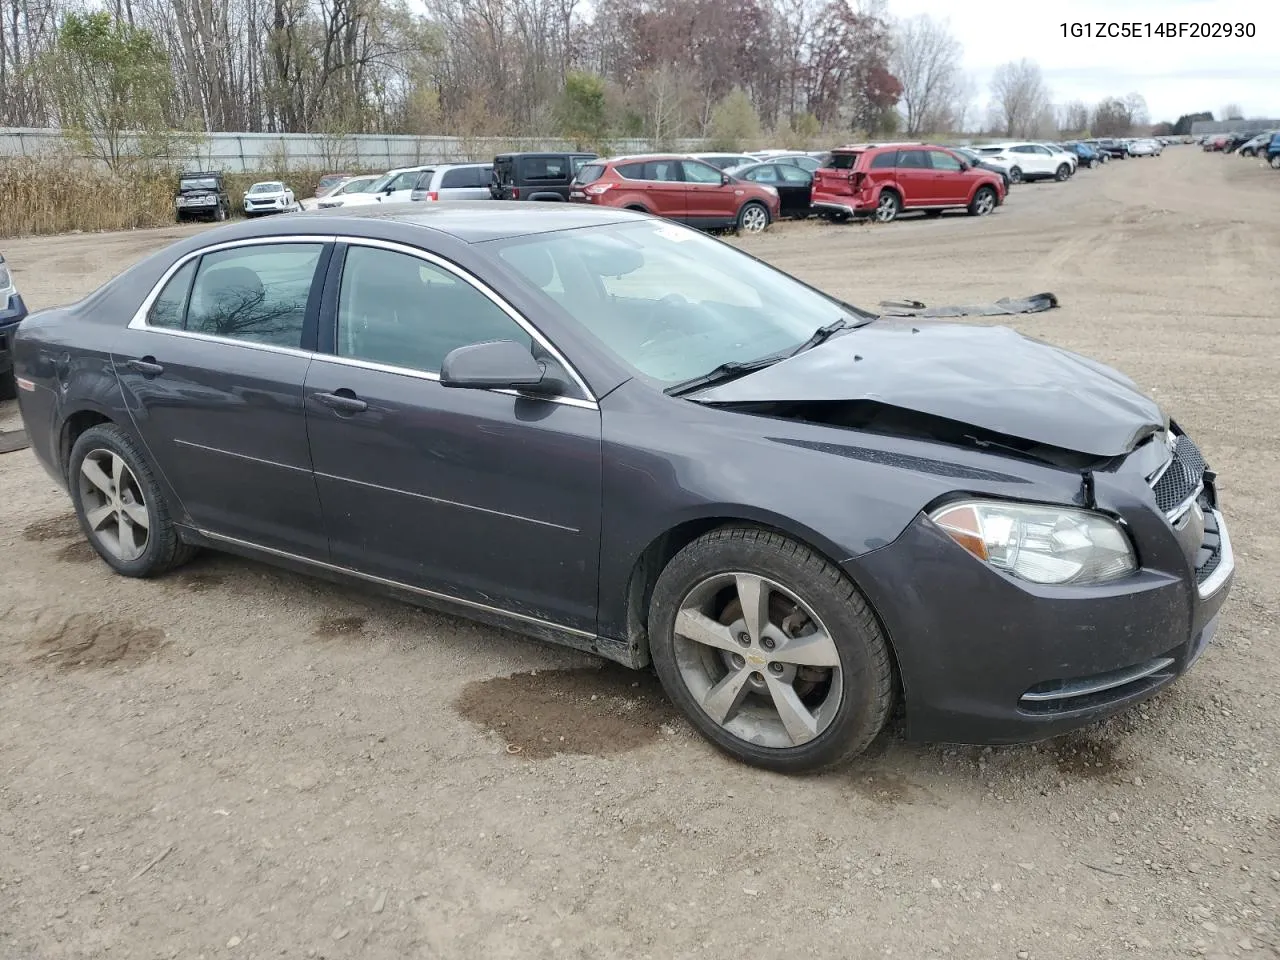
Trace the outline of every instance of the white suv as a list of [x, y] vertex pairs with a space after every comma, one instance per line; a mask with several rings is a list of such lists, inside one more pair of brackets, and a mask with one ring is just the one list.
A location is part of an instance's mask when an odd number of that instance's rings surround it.
[[1054, 147], [1032, 142], [1013, 142], [976, 147], [979, 153], [985, 159], [991, 158], [1003, 164], [1007, 163], [1010, 180], [1014, 183], [1039, 179], [1055, 179], [1063, 182], [1074, 174], [1078, 160], [1075, 155]]
[[[346, 207], [383, 203], [408, 202], [411, 198], [411, 194], [420, 174], [424, 171], [433, 169], [435, 165], [428, 164], [406, 168], [393, 169], [386, 173], [362, 192], [343, 196], [341, 206]], [[325, 201], [321, 201], [319, 207], [326, 208], [331, 206]]]

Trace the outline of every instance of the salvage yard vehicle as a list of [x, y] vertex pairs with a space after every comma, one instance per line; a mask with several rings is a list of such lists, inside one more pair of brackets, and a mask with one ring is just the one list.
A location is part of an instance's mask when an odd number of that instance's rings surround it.
[[420, 173], [408, 199], [417, 202], [425, 201], [430, 202], [453, 200], [477, 200], [490, 198], [489, 185], [492, 177], [493, 163], [444, 163]]
[[217, 172], [192, 172], [180, 176], [174, 202], [176, 218], [179, 222], [188, 219], [199, 218], [220, 221], [226, 220], [230, 214], [230, 201], [222, 174]]
[[353, 177], [334, 188], [325, 196], [302, 201], [303, 209], [334, 209], [344, 206], [351, 196], [367, 193], [383, 178], [377, 175], [364, 175]]
[[1010, 179], [1014, 184], [1026, 181], [1053, 179], [1061, 182], [1071, 178], [1079, 161], [1076, 156], [1061, 149], [1037, 143], [1023, 142], [981, 146], [977, 148], [980, 156], [1008, 162]]
[[0, 254], [0, 399], [11, 399], [15, 394], [15, 383], [13, 371], [13, 356], [12, 345], [19, 323], [27, 314], [27, 308], [17, 289], [10, 267], [6, 263], [4, 257]]
[[973, 167], [968, 160], [950, 150], [923, 143], [850, 145], [835, 149], [829, 162], [815, 174], [812, 192], [812, 206], [820, 215], [839, 221], [867, 214], [883, 224], [892, 221], [905, 211], [919, 210], [936, 217], [949, 208], [963, 208], [976, 217], [988, 215], [1005, 200], [1004, 174]]
[[493, 162], [493, 172], [489, 187], [491, 199], [509, 201], [539, 201], [560, 202], [569, 200], [574, 179], [585, 164], [597, 158], [595, 153], [551, 152], [535, 153], [513, 153], [498, 155]]
[[251, 221], [188, 237], [138, 263], [78, 303], [33, 313], [18, 328], [15, 356], [22, 416], [37, 460], [69, 493], [84, 536], [112, 570], [129, 577], [161, 576], [205, 546], [357, 584], [643, 668], [652, 663], [668, 695], [710, 742], [743, 762], [790, 773], [841, 762], [866, 749], [901, 699], [911, 738], [1000, 744], [1055, 736], [1151, 696], [1193, 666], [1212, 638], [1236, 568], [1212, 473], [1193, 440], [1129, 379], [1106, 366], [1001, 327], [875, 316], [826, 294], [712, 237], [671, 222], [607, 207], [478, 202]]
[[296, 201], [293, 191], [281, 181], [264, 181], [253, 184], [246, 192], [243, 201], [244, 216], [249, 217], [276, 213], [295, 212], [300, 208]]
[[[772, 185], [739, 179], [706, 163], [683, 155], [667, 154], [648, 154], [590, 161], [580, 169], [571, 186], [569, 197], [570, 202], [622, 208], [643, 212], [706, 229], [734, 229], [747, 234], [765, 231], [780, 214], [780, 192]], [[798, 174], [804, 174], [799, 168], [791, 168]]]
[[768, 186], [779, 195], [779, 216], [804, 218], [812, 214], [811, 199], [813, 175], [798, 165], [785, 162], [775, 158], [765, 162], [757, 162], [729, 169], [725, 172], [736, 179]]

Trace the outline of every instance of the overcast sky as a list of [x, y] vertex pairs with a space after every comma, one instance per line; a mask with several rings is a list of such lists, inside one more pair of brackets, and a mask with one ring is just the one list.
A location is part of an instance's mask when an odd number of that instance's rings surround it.
[[[1280, 7], [1269, 0], [1073, 0], [1069, 4], [1039, 0], [888, 0], [889, 13], [898, 18], [923, 13], [950, 20], [951, 31], [964, 46], [965, 66], [977, 83], [976, 105], [986, 112], [992, 71], [1002, 63], [1025, 56], [1039, 62], [1055, 104], [1077, 99], [1093, 103], [1106, 96], [1139, 92], [1146, 98], [1153, 122], [1175, 120], [1182, 113], [1211, 109], [1219, 120], [1222, 106], [1237, 102], [1247, 116], [1280, 117]], [[1061, 23], [1086, 20], [1111, 22], [1224, 21], [1256, 24], [1254, 39], [1064, 39]]]

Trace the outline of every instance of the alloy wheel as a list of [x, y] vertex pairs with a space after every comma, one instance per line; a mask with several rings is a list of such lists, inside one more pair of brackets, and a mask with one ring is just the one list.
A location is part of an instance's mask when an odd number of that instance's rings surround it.
[[1022, 172], [1020, 168], [1015, 166], [1009, 172], [1010, 180], [1015, 184], [1022, 183]]
[[885, 192], [881, 196], [878, 202], [875, 215], [878, 222], [887, 223], [895, 219], [897, 214], [897, 204], [896, 197], [891, 193]]
[[767, 212], [757, 205], [752, 205], [743, 211], [741, 219], [741, 229], [748, 233], [758, 233], [766, 229], [769, 220]]
[[99, 448], [91, 451], [83, 459], [79, 473], [79, 488], [85, 520], [95, 541], [112, 556], [128, 563], [141, 557], [148, 545], [150, 524], [147, 506], [137, 479], [122, 457], [113, 451]]
[[728, 733], [748, 743], [771, 748], [790, 748], [809, 742], [822, 734], [837, 716], [843, 694], [843, 672], [835, 641], [815, 613], [788, 588], [760, 575], [732, 571], [711, 577], [692, 587], [679, 606], [674, 628], [674, 657], [682, 681], [702, 711]]
[[993, 211], [995, 204], [994, 196], [990, 190], [981, 190], [976, 200], [975, 211], [978, 216], [985, 216]]

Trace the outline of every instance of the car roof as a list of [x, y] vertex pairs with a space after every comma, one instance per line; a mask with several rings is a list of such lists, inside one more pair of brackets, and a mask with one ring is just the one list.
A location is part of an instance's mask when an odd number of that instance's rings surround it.
[[895, 148], [907, 146], [928, 146], [924, 141], [904, 141], [900, 142], [888, 141], [889, 142], [869, 143], [847, 144], [834, 148], [832, 152], [841, 152], [862, 151], [880, 148]]
[[608, 163], [643, 161], [674, 160], [689, 159], [691, 155], [670, 153], [649, 153], [643, 154], [624, 155], [608, 158], [601, 158], [601, 162]]
[[294, 214], [289, 217], [239, 222], [220, 229], [228, 239], [248, 239], [301, 232], [303, 224], [306, 232], [377, 236], [385, 232], [380, 226], [393, 224], [433, 231], [466, 243], [471, 243], [556, 232], [606, 224], [647, 220], [647, 215], [616, 208], [582, 204], [514, 203], [486, 200], [471, 201], [444, 201], [428, 205], [409, 202], [322, 209]]

